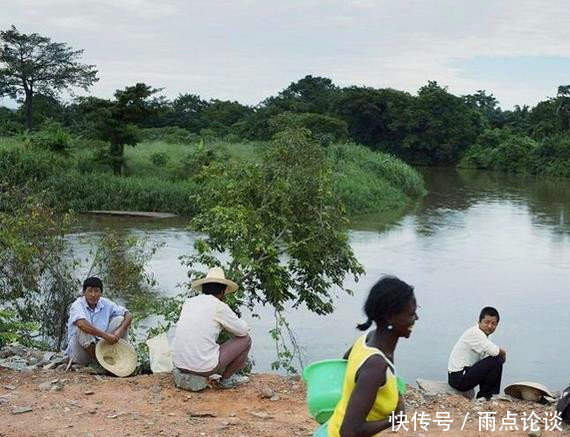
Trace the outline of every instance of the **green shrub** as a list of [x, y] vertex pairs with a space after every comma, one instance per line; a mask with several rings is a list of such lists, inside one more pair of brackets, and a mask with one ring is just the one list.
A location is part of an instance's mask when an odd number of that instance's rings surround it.
[[24, 132], [24, 128], [23, 124], [13, 120], [0, 120], [0, 136], [13, 136], [21, 134]]
[[30, 147], [43, 150], [47, 150], [64, 154], [68, 154], [72, 139], [70, 134], [58, 125], [53, 123], [49, 123], [41, 130], [28, 135], [26, 139], [26, 144]]
[[494, 169], [502, 171], [521, 173], [529, 172], [531, 161], [531, 156], [537, 147], [537, 143], [529, 137], [514, 135], [501, 143], [498, 147], [492, 150], [490, 159]]
[[168, 154], [164, 152], [155, 152], [150, 155], [150, 160], [154, 166], [162, 168], [166, 166], [167, 162], [168, 162], [169, 158]]
[[65, 168], [69, 166], [69, 160], [57, 154], [42, 150], [38, 150], [22, 149], [18, 149], [0, 150], [0, 180], [11, 185], [23, 185], [33, 180], [41, 181], [47, 178], [53, 174], [63, 172]]
[[469, 168], [485, 170], [492, 169], [493, 167], [491, 160], [491, 151], [492, 149], [488, 149], [483, 146], [477, 144], [467, 149], [459, 163], [457, 167], [464, 168]]

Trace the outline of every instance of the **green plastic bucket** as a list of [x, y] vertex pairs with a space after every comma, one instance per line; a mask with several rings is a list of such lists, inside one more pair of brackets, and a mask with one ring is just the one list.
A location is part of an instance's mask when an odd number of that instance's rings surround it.
[[303, 369], [303, 379], [305, 380], [307, 388], [307, 403], [310, 415], [315, 418], [318, 423], [323, 424], [330, 418], [342, 394], [345, 373], [346, 373], [347, 360], [341, 359], [331, 359], [316, 362], [311, 364]]

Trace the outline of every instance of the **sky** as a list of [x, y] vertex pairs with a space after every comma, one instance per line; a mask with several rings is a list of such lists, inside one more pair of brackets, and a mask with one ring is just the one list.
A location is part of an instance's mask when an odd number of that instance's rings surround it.
[[[414, 93], [429, 80], [435, 80], [457, 96], [483, 89], [493, 94], [505, 110], [517, 105], [534, 105], [539, 101], [555, 96], [558, 85], [570, 83], [570, 3], [565, 0], [281, 0], [0, 0], [0, 30], [14, 25], [23, 33], [37, 33], [84, 51], [82, 62], [97, 65], [99, 80], [90, 90], [90, 94], [105, 98], [111, 97], [116, 89], [142, 82], [163, 90], [164, 95], [172, 99], [181, 93], [198, 94], [206, 99], [236, 100], [244, 104], [255, 105], [308, 74], [330, 78], [338, 86], [353, 85], [400, 89]], [[0, 99], [0, 105], [14, 105], [7, 99]]]

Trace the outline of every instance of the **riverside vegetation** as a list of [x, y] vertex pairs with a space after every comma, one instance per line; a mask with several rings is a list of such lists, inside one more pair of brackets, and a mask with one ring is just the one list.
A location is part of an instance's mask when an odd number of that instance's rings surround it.
[[[115, 175], [104, 155], [105, 149], [96, 141], [66, 139], [61, 151], [48, 147], [46, 138], [54, 133], [39, 131], [28, 139], [0, 138], [0, 180], [9, 185], [25, 185], [44, 192], [50, 205], [79, 212], [96, 209], [119, 210], [137, 210], [171, 212], [190, 217], [196, 212], [192, 198], [201, 188], [192, 177], [201, 167], [215, 162], [256, 163], [270, 146], [270, 142], [254, 142], [232, 143], [220, 141], [209, 143], [174, 144], [161, 141], [146, 141], [126, 151], [124, 176]], [[422, 177], [409, 166], [396, 158], [355, 144], [331, 144], [324, 151], [333, 173], [334, 187], [350, 215], [398, 210], [402, 209], [425, 193]]]

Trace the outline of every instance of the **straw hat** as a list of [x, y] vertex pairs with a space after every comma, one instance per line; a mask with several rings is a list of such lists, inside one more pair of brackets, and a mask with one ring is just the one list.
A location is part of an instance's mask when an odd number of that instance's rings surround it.
[[110, 344], [103, 340], [99, 341], [96, 346], [96, 357], [101, 366], [110, 372], [120, 377], [125, 377], [131, 375], [137, 367], [137, 355], [132, 345], [122, 338], [115, 344]]
[[238, 289], [238, 285], [234, 282], [225, 278], [224, 270], [219, 267], [211, 267], [204, 278], [198, 279], [192, 282], [191, 287], [196, 290], [202, 291], [202, 285], [206, 283], [217, 283], [226, 285], [225, 293], [230, 293], [234, 292]]
[[532, 382], [518, 382], [513, 384], [508, 385], [504, 390], [505, 394], [506, 394], [515, 398], [531, 401], [540, 401], [544, 397], [554, 398], [555, 397], [549, 389], [543, 385], [538, 383]]

